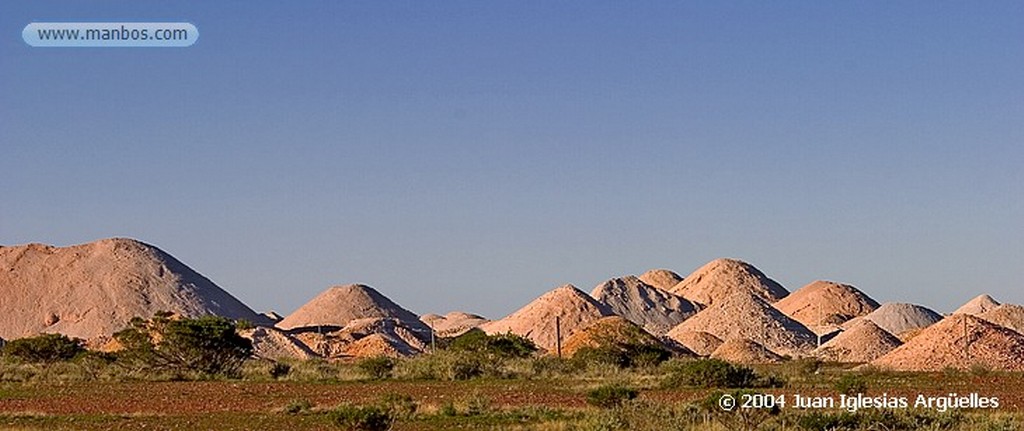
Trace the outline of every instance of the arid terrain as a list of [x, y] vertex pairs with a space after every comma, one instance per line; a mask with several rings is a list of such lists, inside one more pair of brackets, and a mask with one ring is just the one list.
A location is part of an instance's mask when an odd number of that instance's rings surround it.
[[[716, 259], [683, 277], [667, 268], [614, 278], [595, 286], [590, 294], [570, 284], [557, 287], [504, 316], [482, 317], [471, 310], [418, 314], [366, 284], [346, 284], [330, 287], [288, 316], [255, 312], [218, 285], [156, 247], [131, 239], [109, 239], [65, 248], [36, 244], [0, 247], [0, 421], [0, 428], [21, 429], [508, 429], [874, 429], [875, 424], [893, 429], [1018, 429], [1024, 416], [1024, 333], [1024, 306], [1001, 303], [983, 292], [947, 316], [915, 303], [879, 303], [855, 285], [817, 279], [792, 292], [751, 264], [735, 259]], [[953, 393], [997, 398], [998, 408], [955, 408], [865, 409], [854, 414], [841, 408], [801, 409], [783, 407], [724, 409], [717, 403], [726, 395], [755, 394], [779, 396], [941, 396]], [[194, 343], [196, 337], [210, 337], [210, 342]]]

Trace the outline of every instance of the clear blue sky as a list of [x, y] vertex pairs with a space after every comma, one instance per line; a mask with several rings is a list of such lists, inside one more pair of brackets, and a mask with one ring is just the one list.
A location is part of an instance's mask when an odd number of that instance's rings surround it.
[[[330, 285], [363, 281], [418, 313], [468, 310], [499, 318], [552, 287], [571, 282], [587, 291], [606, 278], [663, 266], [685, 274], [715, 257], [730, 256], [750, 261], [791, 290], [820, 277], [852, 283], [881, 301], [910, 301], [948, 311], [982, 291], [1008, 302], [1024, 303], [1024, 4], [1020, 2], [445, 2], [6, 2], [0, 8], [0, 245], [39, 242], [66, 245], [113, 236], [133, 237], [157, 245], [198, 270], [256, 309], [288, 313]], [[202, 35], [190, 49], [32, 49], [21, 40], [21, 29], [31, 21], [189, 21]]]

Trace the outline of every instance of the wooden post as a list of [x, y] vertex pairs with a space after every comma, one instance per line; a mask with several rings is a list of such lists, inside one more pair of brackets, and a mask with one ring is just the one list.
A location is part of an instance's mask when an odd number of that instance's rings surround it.
[[556, 316], [555, 320], [556, 328], [556, 349], [558, 358], [562, 358], [561, 334], [560, 317]]

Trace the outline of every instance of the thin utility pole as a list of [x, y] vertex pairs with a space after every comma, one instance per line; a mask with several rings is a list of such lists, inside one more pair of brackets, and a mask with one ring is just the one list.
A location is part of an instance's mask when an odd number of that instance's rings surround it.
[[556, 316], [555, 320], [556, 330], [556, 349], [558, 358], [562, 358], [561, 332], [560, 321], [560, 317]]

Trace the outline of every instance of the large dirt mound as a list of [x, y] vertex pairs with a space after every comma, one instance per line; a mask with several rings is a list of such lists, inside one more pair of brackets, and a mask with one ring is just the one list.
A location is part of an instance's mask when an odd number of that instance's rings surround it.
[[814, 355], [825, 361], [851, 363], [863, 363], [870, 362], [888, 353], [901, 345], [900, 339], [881, 328], [869, 320], [860, 320], [851, 327], [833, 338], [814, 351]]
[[656, 335], [663, 335], [684, 320], [697, 312], [698, 308], [688, 300], [663, 290], [651, 286], [632, 276], [611, 279], [595, 287], [591, 294], [593, 298], [606, 305], [615, 313], [642, 327], [649, 332]]
[[879, 304], [854, 286], [828, 281], [819, 280], [811, 283], [793, 292], [773, 305], [785, 314], [800, 322], [817, 333], [826, 333], [834, 331], [841, 324], [853, 318], [868, 314], [878, 308]]
[[420, 320], [429, 326], [434, 330], [437, 337], [454, 337], [465, 333], [472, 329], [490, 321], [484, 317], [474, 314], [456, 311], [443, 315], [435, 314], [427, 314], [420, 316]]
[[701, 356], [710, 356], [724, 341], [709, 333], [701, 331], [693, 331], [687, 330], [685, 331], [678, 331], [672, 334], [671, 338], [694, 353]]
[[979, 315], [978, 317], [1001, 326], [1011, 329], [1019, 333], [1024, 334], [1024, 306], [1013, 304], [1003, 304]]
[[408, 326], [418, 331], [429, 332], [429, 328], [413, 313], [397, 304], [371, 287], [360, 284], [331, 287], [317, 296], [275, 325], [280, 328], [287, 329], [321, 326], [344, 327], [354, 320], [368, 318], [395, 318], [401, 320]]
[[927, 327], [941, 320], [942, 316], [936, 312], [923, 306], [906, 303], [897, 303], [889, 302], [881, 305], [874, 311], [864, 316], [848, 321], [842, 328], [850, 328], [859, 320], [866, 319], [871, 321], [889, 333], [906, 340], [909, 334], [915, 334], [919, 330]]
[[972, 299], [957, 309], [951, 314], [968, 314], [977, 316], [987, 311], [997, 307], [1001, 304], [987, 294], [982, 294]]
[[248, 339], [252, 342], [255, 356], [272, 360], [291, 359], [307, 360], [318, 356], [303, 343], [284, 332], [274, 328], [262, 327], [255, 328], [241, 331], [238, 333], [243, 337]]
[[482, 325], [481, 329], [490, 334], [511, 332], [529, 338], [539, 347], [553, 352], [557, 344], [556, 329], [556, 317], [560, 319], [562, 340], [566, 339], [590, 323], [600, 318], [615, 315], [608, 307], [592, 298], [572, 285], [568, 284], [551, 290], [505, 318]]
[[734, 338], [726, 341], [719, 346], [711, 355], [711, 357], [734, 363], [745, 364], [753, 364], [776, 363], [781, 362], [783, 358], [759, 343], [745, 338]]
[[681, 323], [670, 331], [667, 335], [685, 345], [681, 335], [687, 332], [707, 332], [723, 340], [738, 338], [746, 338], [761, 344], [780, 355], [799, 355], [816, 347], [816, 335], [802, 324], [792, 319], [776, 309], [759, 296], [747, 291], [738, 291]]
[[974, 316], [966, 314], [954, 314], [923, 330], [919, 334], [902, 346], [875, 360], [871, 363], [879, 368], [905, 371], [939, 371], [947, 368], [964, 369], [980, 366], [995, 370], [1016, 371], [1024, 371], [1024, 335]]
[[[649, 346], [663, 348], [672, 352], [679, 348], [675, 343], [666, 344], [634, 323], [620, 316], [609, 316], [591, 323], [563, 341], [563, 355], [571, 356], [584, 347], [596, 348], [609, 347], [613, 348], [627, 346]], [[685, 353], [680, 350], [674, 353]]]
[[666, 291], [671, 289], [683, 280], [681, 276], [671, 270], [665, 269], [652, 269], [639, 276], [639, 280], [649, 285]]
[[158, 311], [168, 311], [184, 316], [216, 315], [263, 324], [271, 323], [203, 276], [156, 247], [131, 239], [115, 238], [67, 247], [58, 247], [36, 244], [0, 248], [0, 337], [17, 338], [45, 332], [55, 332], [85, 339], [111, 334], [124, 328], [132, 317], [150, 318]]
[[739, 291], [744, 291], [752, 293], [771, 303], [775, 302], [787, 296], [788, 292], [785, 288], [748, 263], [739, 260], [722, 258], [712, 261], [693, 272], [669, 291], [704, 306], [713, 305], [716, 301], [726, 298]]

